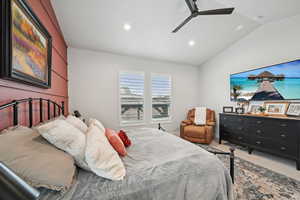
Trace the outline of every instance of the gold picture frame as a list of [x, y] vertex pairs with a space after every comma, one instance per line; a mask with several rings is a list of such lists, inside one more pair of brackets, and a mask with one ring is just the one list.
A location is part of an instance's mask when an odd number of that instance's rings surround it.
[[265, 114], [272, 116], [286, 116], [286, 112], [288, 108], [289, 104], [289, 102], [265, 102], [264, 105], [266, 109], [265, 112]]

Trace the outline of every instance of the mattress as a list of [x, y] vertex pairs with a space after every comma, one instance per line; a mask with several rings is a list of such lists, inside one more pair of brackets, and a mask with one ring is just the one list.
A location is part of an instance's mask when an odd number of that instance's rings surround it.
[[97, 176], [90, 172], [79, 170], [76, 180], [73, 186], [69, 191], [62, 193], [41, 189], [41, 200], [136, 200], [233, 200], [232, 187], [232, 182], [228, 171], [216, 156], [193, 144], [168, 133], [153, 129], [144, 128], [128, 131], [128, 134], [133, 144], [128, 150], [128, 155], [122, 159], [126, 168], [127, 173], [125, 179], [121, 181], [111, 181]]

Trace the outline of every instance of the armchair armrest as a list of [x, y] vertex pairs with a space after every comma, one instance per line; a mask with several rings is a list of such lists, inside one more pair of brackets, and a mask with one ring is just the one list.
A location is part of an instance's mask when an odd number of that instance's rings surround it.
[[194, 123], [190, 120], [185, 120], [181, 122], [180, 127], [180, 137], [183, 138], [184, 138], [184, 129], [185, 127], [193, 124]]
[[210, 126], [215, 126], [216, 124], [216, 122], [207, 122], [207, 125]]
[[188, 125], [192, 125], [194, 123], [190, 120], [184, 120], [184, 122], [183, 120], [181, 124], [184, 126]]

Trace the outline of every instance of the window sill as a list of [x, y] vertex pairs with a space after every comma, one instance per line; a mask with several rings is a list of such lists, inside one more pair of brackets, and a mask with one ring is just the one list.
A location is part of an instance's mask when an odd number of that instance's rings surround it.
[[140, 126], [144, 126], [147, 124], [143, 122], [144, 123], [121, 123], [120, 126], [123, 127], [129, 127]]
[[166, 120], [163, 119], [161, 120], [153, 120], [152, 119], [151, 124], [159, 124], [159, 123], [163, 124], [167, 124], [172, 123], [172, 120], [168, 119], [164, 119]]

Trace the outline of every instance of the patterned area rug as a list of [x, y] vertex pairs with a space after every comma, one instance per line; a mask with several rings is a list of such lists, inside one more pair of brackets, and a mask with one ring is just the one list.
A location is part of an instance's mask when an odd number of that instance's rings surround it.
[[[235, 157], [235, 183], [234, 187], [236, 200], [300, 200], [300, 182], [288, 177], [277, 173], [265, 168], [261, 167], [237, 157]], [[223, 162], [225, 166], [229, 169], [229, 156], [222, 155], [218, 155], [218, 158]], [[220, 151], [212, 147], [205, 145], [198, 145], [206, 150], [215, 151]], [[295, 173], [299, 173], [297, 170]]]

